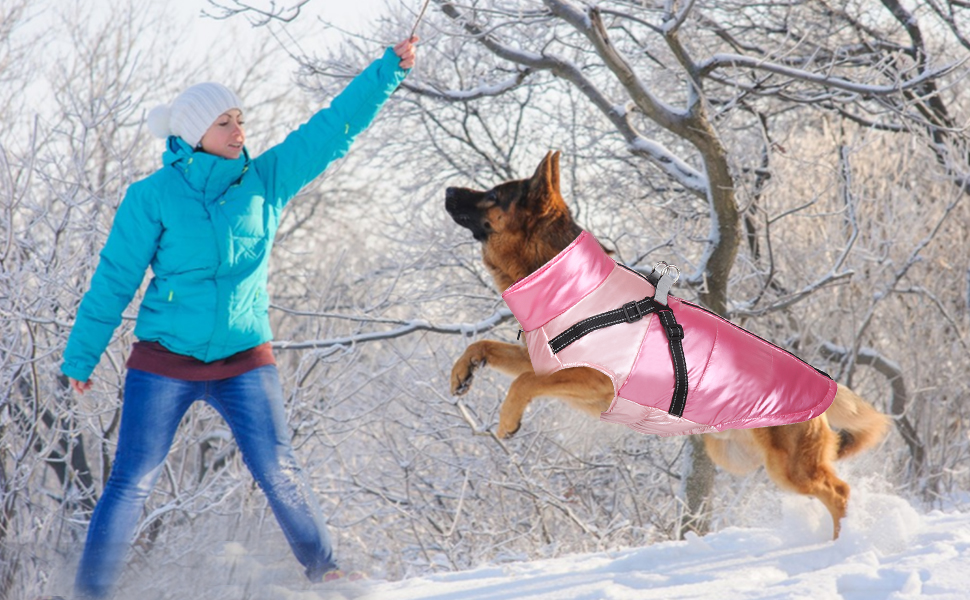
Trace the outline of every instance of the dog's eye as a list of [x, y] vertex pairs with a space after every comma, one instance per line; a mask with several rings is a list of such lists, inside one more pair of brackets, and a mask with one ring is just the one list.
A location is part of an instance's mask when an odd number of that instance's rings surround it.
[[493, 192], [488, 192], [483, 198], [482, 202], [479, 204], [480, 208], [485, 209], [490, 208], [498, 204], [498, 199], [497, 195]]

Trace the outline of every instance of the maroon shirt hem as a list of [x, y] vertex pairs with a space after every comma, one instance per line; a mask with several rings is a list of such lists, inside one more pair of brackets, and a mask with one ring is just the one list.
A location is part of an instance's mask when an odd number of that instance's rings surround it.
[[210, 381], [231, 378], [263, 366], [276, 364], [270, 343], [266, 342], [248, 350], [243, 351], [223, 359], [206, 363], [196, 358], [175, 353], [156, 342], [138, 341], [133, 344], [131, 353], [126, 363], [127, 368], [136, 369], [171, 378], [189, 381]]

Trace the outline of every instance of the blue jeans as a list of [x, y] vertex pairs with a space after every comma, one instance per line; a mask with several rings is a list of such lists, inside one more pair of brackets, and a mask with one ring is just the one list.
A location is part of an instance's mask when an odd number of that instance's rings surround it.
[[103, 598], [109, 595], [119, 575], [146, 500], [157, 480], [181, 419], [194, 401], [201, 399], [213, 406], [229, 425], [248, 468], [262, 489], [295, 555], [312, 581], [318, 581], [325, 572], [335, 568], [330, 540], [319, 505], [300, 467], [295, 460], [285, 419], [281, 386], [275, 365], [267, 365], [228, 379], [212, 381], [183, 381], [132, 369], [128, 370], [116, 456], [106, 486], [93, 514], [75, 581], [75, 593], [83, 598]]

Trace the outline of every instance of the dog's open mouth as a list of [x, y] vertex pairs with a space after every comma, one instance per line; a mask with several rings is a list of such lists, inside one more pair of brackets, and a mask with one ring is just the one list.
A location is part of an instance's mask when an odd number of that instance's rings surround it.
[[452, 215], [454, 221], [459, 225], [471, 231], [473, 238], [477, 241], [482, 242], [486, 241], [488, 234], [487, 229], [483, 227], [479, 220], [470, 215], [461, 214], [463, 215]]
[[453, 220], [459, 225], [471, 231], [473, 237], [476, 241], [483, 242], [487, 240], [489, 233], [488, 228], [483, 226], [480, 220], [471, 215], [463, 214], [459, 215], [452, 215]]

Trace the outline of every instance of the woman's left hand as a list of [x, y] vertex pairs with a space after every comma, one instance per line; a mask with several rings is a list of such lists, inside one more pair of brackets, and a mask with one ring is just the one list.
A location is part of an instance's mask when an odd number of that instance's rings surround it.
[[393, 49], [396, 55], [401, 59], [399, 63], [400, 68], [405, 69], [410, 69], [415, 65], [416, 51], [415, 45], [419, 39], [416, 35], [395, 45]]

